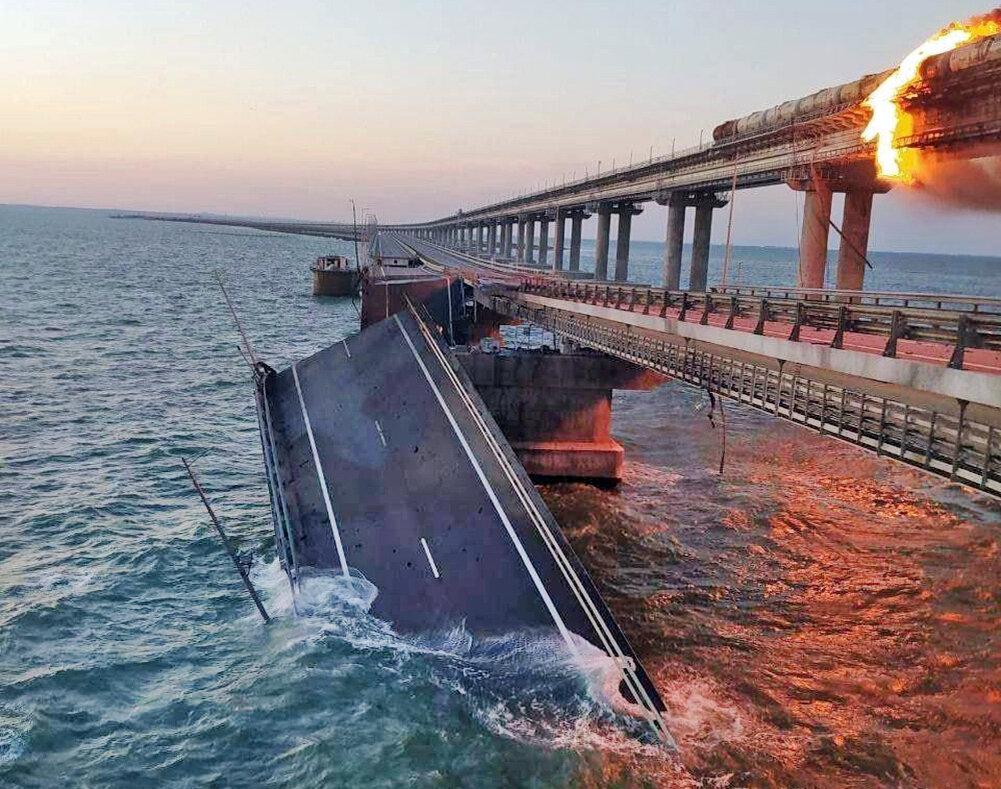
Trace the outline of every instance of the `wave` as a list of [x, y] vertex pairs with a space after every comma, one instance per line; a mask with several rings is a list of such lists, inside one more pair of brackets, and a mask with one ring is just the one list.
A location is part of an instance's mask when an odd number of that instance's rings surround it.
[[468, 713], [493, 734], [533, 744], [559, 748], [661, 748], [633, 739], [651, 740], [642, 709], [625, 699], [619, 691], [621, 672], [616, 660], [575, 634], [573, 648], [552, 628], [530, 628], [495, 634], [473, 634], [461, 622], [446, 628], [406, 634], [396, 633], [391, 624], [369, 613], [379, 589], [354, 569], [349, 578], [336, 571], [311, 572], [301, 578], [299, 591], [294, 597], [284, 572], [276, 560], [256, 563], [251, 575], [272, 617], [294, 620], [294, 634], [285, 647], [294, 649], [332, 639], [361, 652], [382, 653], [399, 666], [407, 664], [409, 677], [425, 681], [464, 700]]

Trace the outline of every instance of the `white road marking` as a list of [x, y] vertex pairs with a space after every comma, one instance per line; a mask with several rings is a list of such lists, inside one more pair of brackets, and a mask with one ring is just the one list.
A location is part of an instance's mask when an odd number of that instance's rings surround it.
[[294, 363], [291, 368], [301, 410], [321, 490], [335, 542], [338, 555], [344, 576], [349, 578], [350, 575], [335, 516], [333, 510], [325, 477], [319, 456], [308, 413], [304, 401], [301, 387], [297, 373], [297, 363]]
[[561, 616], [498, 499], [484, 472], [428, 370], [416, 349], [409, 335], [399, 319], [398, 314], [393, 317], [422, 372], [467, 456], [516, 549], [554, 622], [575, 656], [579, 658], [579, 651]]
[[374, 420], [377, 431], [381, 442], [384, 447], [386, 447], [387, 443], [381, 426], [378, 420]]
[[432, 555], [428, 544], [425, 538], [421, 536], [420, 541], [423, 547], [428, 561], [435, 579], [440, 578], [440, 575]]
[[533, 519], [539, 532], [554, 558], [608, 653], [614, 659], [621, 659], [624, 678], [637, 699], [642, 700], [652, 725], [658, 735], [673, 749], [677, 746], [660, 713], [654, 705], [635, 671], [633, 662], [624, 652], [610, 631], [606, 622], [597, 609], [576, 573], [529, 496], [486, 426], [436, 342], [422, 323], [421, 328], [425, 340], [435, 355], [489, 446], [493, 449], [494, 454], [522, 503]]
[[351, 358], [351, 354], [348, 346], [346, 342], [346, 340], [342, 340], [342, 342], [346, 354], [349, 359]]

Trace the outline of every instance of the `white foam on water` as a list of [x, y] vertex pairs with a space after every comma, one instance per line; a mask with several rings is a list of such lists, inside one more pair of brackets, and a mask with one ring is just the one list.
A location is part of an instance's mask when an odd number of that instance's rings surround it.
[[20, 758], [27, 750], [28, 735], [31, 727], [28, 716], [16, 709], [0, 706], [0, 765], [13, 762]]
[[660, 745], [644, 744], [628, 733], [648, 732], [644, 709], [624, 698], [619, 689], [622, 673], [619, 663], [583, 638], [575, 635], [575, 650], [552, 628], [530, 629], [486, 636], [475, 636], [463, 625], [401, 636], [390, 624], [369, 614], [379, 589], [354, 570], [348, 579], [340, 571], [314, 572], [302, 577], [294, 608], [288, 579], [276, 560], [256, 563], [250, 575], [272, 617], [294, 619], [293, 637], [284, 646], [289, 649], [333, 637], [359, 650], [388, 650], [395, 661], [406, 661], [417, 655], [432, 660], [425, 679], [467, 701], [474, 716], [489, 730], [501, 736], [549, 748], [594, 749], [634, 754], [663, 753]]

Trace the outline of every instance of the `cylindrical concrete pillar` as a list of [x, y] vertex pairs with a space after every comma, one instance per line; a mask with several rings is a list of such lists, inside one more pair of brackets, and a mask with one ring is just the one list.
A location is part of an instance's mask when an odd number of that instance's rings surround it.
[[492, 221], [488, 227], [488, 236], [486, 253], [488, 257], [493, 257], [496, 252], [496, 224]]
[[679, 290], [683, 250], [685, 217], [686, 207], [682, 199], [672, 197], [668, 203], [668, 215], [666, 235], [663, 272], [664, 278], [664, 288], [670, 290]]
[[607, 280], [609, 235], [611, 209], [607, 206], [600, 206], [597, 213], [598, 218], [595, 248], [595, 270], [594, 279], [599, 280]]
[[630, 205], [621, 209], [618, 214], [618, 222], [615, 267], [615, 281], [624, 281], [628, 280], [628, 266], [632, 216], [634, 211]]
[[580, 258], [582, 227], [584, 217], [582, 212], [578, 210], [571, 215], [571, 234], [569, 264], [569, 271], [579, 271], [580, 265]]
[[535, 228], [535, 221], [533, 217], [527, 217], [525, 223], [525, 253], [524, 262], [530, 263], [534, 262], [535, 248], [535, 242], [534, 238]]
[[805, 192], [804, 212], [799, 254], [799, 261], [797, 287], [823, 289], [826, 267], [832, 197], [830, 189], [821, 182]]
[[482, 254], [484, 242], [483, 234], [484, 228], [482, 224], [478, 224], [476, 230], [476, 237], [474, 245], [474, 251], [476, 255]]
[[548, 265], [549, 225], [549, 220], [547, 216], [543, 216], [539, 221], [539, 231], [538, 260], [539, 264], [544, 267]]
[[840, 289], [861, 290], [863, 286], [870, 228], [873, 192], [866, 190], [853, 190], [846, 193], [841, 231], [842, 235], [837, 262], [836, 287]]
[[696, 206], [693, 235], [693, 241], [692, 256], [688, 290], [695, 292], [705, 292], [707, 287], [708, 268], [711, 240], [711, 228], [714, 205], [712, 199], [705, 199], [698, 202]]
[[562, 270], [563, 266], [566, 215], [564, 210], [557, 208], [554, 226], [554, 249], [553, 270], [556, 271]]
[[505, 237], [502, 254], [504, 258], [509, 259], [512, 257], [513, 241], [513, 220], [505, 220], [504, 227], [505, 233]]
[[518, 262], [521, 262], [525, 260], [525, 243], [526, 217], [519, 217], [517, 221], [518, 223], [517, 247], [516, 256]]

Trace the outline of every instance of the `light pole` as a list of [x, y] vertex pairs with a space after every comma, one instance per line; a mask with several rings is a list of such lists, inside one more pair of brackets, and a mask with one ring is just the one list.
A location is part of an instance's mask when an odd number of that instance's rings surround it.
[[357, 229], [356, 208], [354, 199], [349, 199], [352, 206], [353, 230], [354, 252], [355, 252], [356, 270], [360, 272], [360, 267], [358, 245]]

